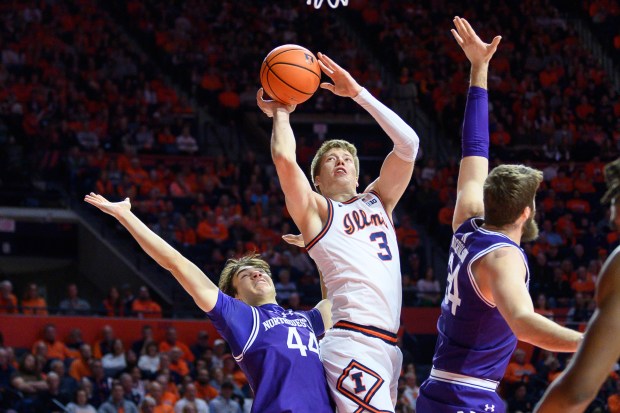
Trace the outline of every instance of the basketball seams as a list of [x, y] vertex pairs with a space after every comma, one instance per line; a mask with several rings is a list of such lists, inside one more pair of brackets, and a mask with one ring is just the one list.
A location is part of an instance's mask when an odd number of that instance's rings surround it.
[[304, 70], [311, 72], [313, 74], [320, 80], [321, 76], [312, 70], [304, 66], [298, 64], [287, 62], [277, 62], [272, 65], [267, 67], [274, 73], [276, 72], [272, 69], [274, 66], [281, 65], [285, 65], [297, 67]]
[[[264, 61], [265, 61], [267, 65], [272, 60], [281, 55], [288, 52], [293, 51], [299, 50], [305, 52], [311, 53], [308, 49], [301, 47], [291, 47], [278, 52], [269, 58], [269, 56], [269, 55], [266, 57]], [[270, 59], [268, 61], [267, 58], [268, 58]]]
[[[297, 45], [283, 45], [271, 51], [262, 62], [260, 74], [261, 82], [267, 94], [276, 100], [284, 103], [293, 104], [303, 103], [314, 94], [320, 85], [321, 77], [321, 71], [316, 56], [305, 47]], [[311, 55], [314, 60], [308, 60]]]
[[269, 81], [269, 73], [273, 74], [278, 80], [291, 89], [295, 91], [304, 95], [310, 95], [310, 96], [314, 94], [314, 92], [311, 93], [302, 91], [291, 85], [284, 80], [275, 72], [271, 70], [270, 69], [266, 77], [268, 83]]
[[277, 93], [275, 93], [275, 92], [271, 86], [269, 78], [269, 73], [272, 73], [271, 70], [268, 70], [266, 76], [265, 74], [265, 79], [269, 88], [269, 94], [275, 99], [280, 101], [284, 100], [280, 97], [279, 97]]

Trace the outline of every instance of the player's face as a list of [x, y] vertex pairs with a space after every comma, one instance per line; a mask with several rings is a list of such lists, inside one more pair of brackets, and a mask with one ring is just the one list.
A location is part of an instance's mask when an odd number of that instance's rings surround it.
[[357, 187], [357, 175], [355, 167], [354, 156], [344, 149], [338, 148], [334, 148], [326, 152], [323, 157], [322, 164], [319, 175], [315, 180], [322, 192], [325, 193], [326, 188], [331, 188], [335, 186]]
[[249, 267], [242, 270], [238, 273], [233, 281], [233, 285], [237, 292], [236, 298], [237, 298], [250, 305], [260, 305], [269, 302], [275, 302], [275, 287], [272, 279], [263, 269]]

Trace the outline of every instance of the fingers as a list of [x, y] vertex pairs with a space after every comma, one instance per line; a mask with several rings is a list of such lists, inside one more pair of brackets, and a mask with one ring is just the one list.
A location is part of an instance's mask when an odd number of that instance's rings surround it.
[[320, 84], [320, 86], [322, 89], [326, 89], [332, 92], [334, 92], [335, 88], [335, 85], [332, 84], [327, 82], [324, 82]]
[[320, 60], [318, 62], [320, 67], [323, 72], [331, 78], [333, 76], [334, 72], [334, 70], [330, 68], [324, 63]]
[[472, 38], [477, 36], [475, 32], [469, 23], [466, 19], [463, 18], [459, 20], [461, 20], [465, 29], [465, 30], [470, 37], [472, 37]]
[[330, 68], [333, 71], [337, 69], [341, 69], [339, 65], [326, 55], [320, 52], [318, 54], [319, 60], [320, 58], [319, 62], [324, 61], [324, 64]]
[[86, 195], [84, 199], [84, 201], [90, 204], [96, 206], [98, 206], [102, 203], [94, 196], [95, 194], [91, 192], [91, 193]]
[[455, 26], [458, 33], [463, 41], [467, 40], [469, 36], [466, 29], [465, 28], [462, 20], [460, 17], [456, 16], [453, 20], [453, 22]]
[[302, 237], [301, 238], [301, 234], [297, 235], [287, 234], [282, 236], [282, 239], [286, 242], [292, 245], [293, 245], [304, 248], [305, 244]]
[[269, 102], [272, 100], [265, 100], [264, 97], [264, 90], [261, 86], [257, 92], [257, 102]]
[[491, 43], [490, 47], [493, 53], [496, 51], [499, 44], [502, 38], [501, 36], [496, 36]]
[[458, 44], [462, 46], [464, 43], [463, 39], [461, 38], [455, 29], [451, 29], [451, 32], [453, 36], [457, 42]]

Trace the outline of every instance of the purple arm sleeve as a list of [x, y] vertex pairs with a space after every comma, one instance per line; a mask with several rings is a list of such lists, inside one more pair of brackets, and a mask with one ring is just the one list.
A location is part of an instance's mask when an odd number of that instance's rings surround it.
[[489, 145], [488, 110], [488, 95], [487, 90], [472, 85], [469, 90], [466, 104], [465, 113], [462, 131], [462, 157], [475, 156], [480, 156], [488, 159]]

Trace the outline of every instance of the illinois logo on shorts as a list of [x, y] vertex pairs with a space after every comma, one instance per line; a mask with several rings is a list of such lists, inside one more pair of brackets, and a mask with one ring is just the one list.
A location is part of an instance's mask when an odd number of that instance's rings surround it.
[[390, 412], [385, 410], [381, 410], [372, 406], [372, 398], [383, 384], [384, 380], [376, 372], [352, 359], [349, 365], [343, 371], [337, 382], [337, 390], [343, 395], [360, 406], [354, 413], [359, 413], [365, 410], [378, 413], [385, 412]]

